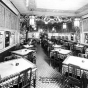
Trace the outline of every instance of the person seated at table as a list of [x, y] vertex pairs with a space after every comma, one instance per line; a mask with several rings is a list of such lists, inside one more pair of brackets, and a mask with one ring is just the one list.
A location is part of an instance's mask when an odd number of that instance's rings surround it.
[[32, 41], [32, 45], [36, 46], [37, 44], [37, 42], [34, 38]]
[[31, 45], [32, 41], [32, 40], [31, 38], [29, 42], [28, 40], [28, 44]]

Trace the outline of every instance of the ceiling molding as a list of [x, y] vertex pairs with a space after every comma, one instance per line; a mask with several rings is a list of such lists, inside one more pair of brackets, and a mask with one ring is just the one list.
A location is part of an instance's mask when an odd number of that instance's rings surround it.
[[29, 1], [28, 5], [30, 6], [26, 7], [26, 2], [25, 1], [27, 0], [9, 0], [13, 2], [13, 3], [18, 9], [21, 14], [31, 15], [34, 14], [32, 15], [45, 16], [70, 16], [74, 17], [72, 16], [77, 17], [75, 16], [79, 17], [87, 14], [88, 12], [88, 4], [87, 4], [81, 8], [76, 11], [72, 10], [63, 10], [51, 9], [47, 9], [37, 8], [36, 5], [36, 0], [29, 0]]
[[88, 4], [87, 4], [81, 8], [76, 11], [70, 10], [64, 10], [50, 9], [36, 8], [36, 4], [35, 0], [29, 0], [29, 5], [28, 9], [30, 14], [37, 15], [42, 16], [40, 15], [51, 16], [59, 16], [57, 15], [62, 16], [70, 16], [79, 17], [84, 15], [88, 13]]
[[88, 18], [88, 14], [85, 15], [81, 17], [84, 18], [82, 19]]
[[61, 12], [51, 12], [53, 11], [49, 12], [50, 11], [45, 12], [41, 11], [43, 12], [39, 11], [30, 11], [30, 15], [31, 14], [39, 16], [75, 16], [75, 13], [69, 12], [59, 11]]
[[81, 17], [87, 14], [88, 14], [88, 9], [86, 10], [85, 10], [79, 13], [76, 13], [76, 16], [80, 16]]
[[19, 15], [19, 12], [13, 5], [9, 0], [2, 0], [2, 2], [10, 8], [15, 14]]
[[88, 14], [88, 4], [86, 4], [86, 5], [79, 9], [75, 12], [76, 16], [82, 16]]
[[68, 12], [72, 13], [75, 13], [75, 11], [71, 10], [61, 10], [49, 9], [45, 9], [37, 8], [34, 10], [42, 12], [55, 12], [59, 13], [57, 12], [64, 13], [70, 13]]
[[86, 5], [74, 12], [77, 13], [75, 14], [80, 13], [88, 9], [88, 4], [86, 4]]

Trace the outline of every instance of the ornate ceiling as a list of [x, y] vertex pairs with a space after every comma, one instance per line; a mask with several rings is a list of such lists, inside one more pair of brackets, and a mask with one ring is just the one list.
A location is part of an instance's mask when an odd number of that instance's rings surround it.
[[[25, 14], [29, 15], [29, 14], [33, 15], [44, 16], [80, 16], [84, 15], [88, 13], [88, 0], [10, 0], [16, 7], [19, 11], [21, 14]], [[26, 5], [26, 1], [28, 2], [28, 6]]]

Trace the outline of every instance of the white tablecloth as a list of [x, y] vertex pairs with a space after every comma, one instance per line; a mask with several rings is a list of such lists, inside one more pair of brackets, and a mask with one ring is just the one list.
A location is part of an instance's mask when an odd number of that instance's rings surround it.
[[63, 46], [59, 45], [53, 45], [54, 48], [61, 48]]
[[77, 45], [79, 44], [75, 45], [76, 47], [83, 48], [85, 46], [81, 45]]
[[34, 52], [35, 50], [26, 49], [22, 49], [20, 50], [12, 51], [12, 53], [23, 56], [29, 54], [30, 52]]
[[62, 54], [68, 54], [72, 52], [69, 50], [67, 50], [59, 48], [57, 49], [55, 49], [51, 51], [56, 51]]
[[49, 44], [53, 44], [53, 42], [49, 41], [48, 42]]
[[80, 68], [88, 70], [88, 59], [79, 57], [73, 56], [68, 56], [63, 62], [63, 64], [68, 64], [66, 65], [71, 64], [81, 67]]
[[29, 44], [25, 45], [22, 45], [26, 48], [30, 48], [34, 46], [32, 45], [27, 45]]
[[[13, 75], [22, 71], [28, 68], [32, 68], [34, 72], [37, 68], [36, 65], [25, 59], [21, 58], [18, 59], [12, 60], [0, 63], [0, 72], [1, 78], [8, 77], [11, 75]], [[20, 65], [16, 66], [16, 64], [17, 63]]]

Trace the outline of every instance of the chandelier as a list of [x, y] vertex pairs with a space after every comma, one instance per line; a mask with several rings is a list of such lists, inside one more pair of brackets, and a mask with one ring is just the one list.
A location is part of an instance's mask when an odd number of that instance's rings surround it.
[[55, 16], [57, 17], [51, 16], [44, 16], [46, 17], [42, 16], [40, 17], [36, 17], [37, 22], [38, 21], [41, 20], [45, 22], [45, 24], [52, 23], [53, 24], [54, 23], [67, 22], [71, 22], [72, 20], [72, 18], [70, 17], [61, 17]]

